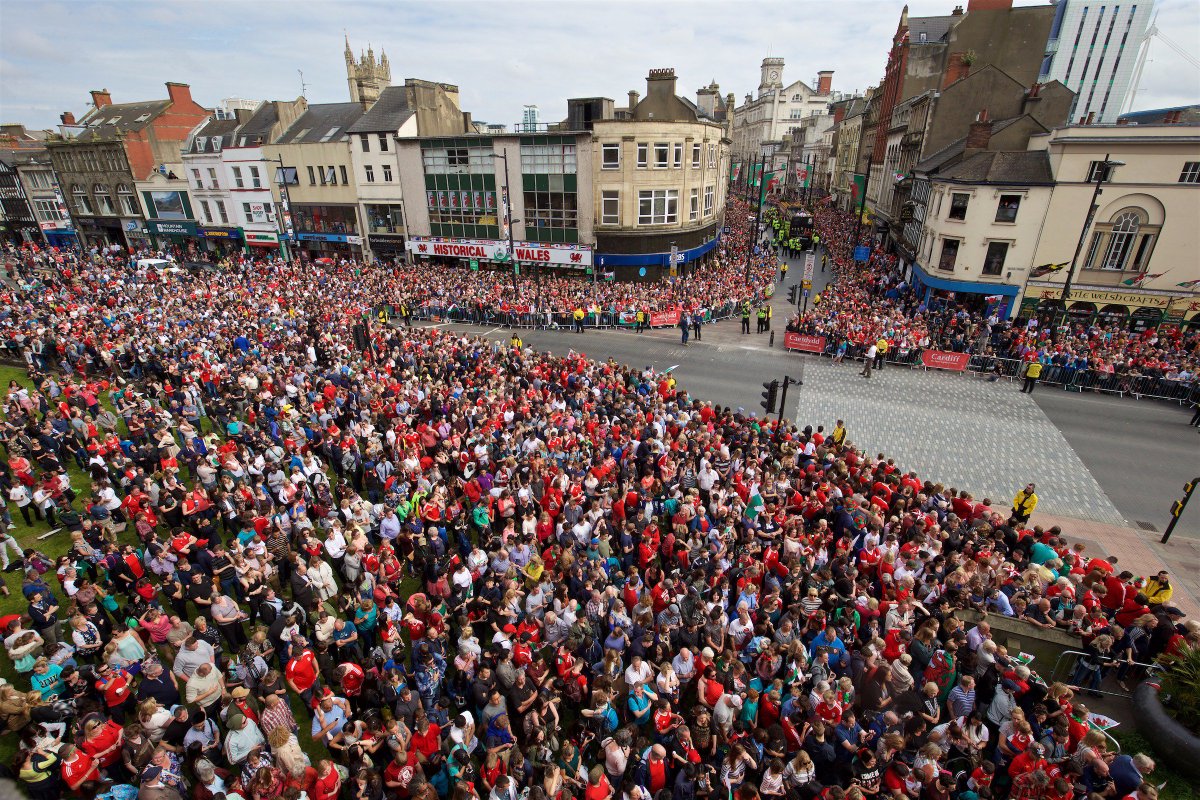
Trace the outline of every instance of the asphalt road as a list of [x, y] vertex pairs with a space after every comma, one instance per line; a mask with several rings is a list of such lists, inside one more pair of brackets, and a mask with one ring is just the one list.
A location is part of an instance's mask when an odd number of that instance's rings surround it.
[[[1160, 533], [1166, 529], [1171, 501], [1182, 497], [1182, 484], [1200, 475], [1200, 431], [1187, 425], [1192, 412], [1176, 404], [1103, 395], [1069, 393], [1055, 387], [1039, 386], [1032, 398], [1062, 433], [1120, 512], [1132, 525]], [[1200, 497], [1194, 497], [1172, 534], [1200, 538]]]

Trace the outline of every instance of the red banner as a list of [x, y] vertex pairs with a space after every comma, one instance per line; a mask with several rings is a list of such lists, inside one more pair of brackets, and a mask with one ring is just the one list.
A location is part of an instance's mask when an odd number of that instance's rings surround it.
[[957, 371], [965, 371], [970, 358], [970, 354], [936, 350], [924, 350], [921, 354], [921, 361], [926, 368], [930, 368]]
[[671, 311], [653, 312], [650, 315], [649, 324], [653, 327], [678, 325], [681, 315], [679, 308]]
[[785, 332], [784, 339], [784, 348], [788, 350], [797, 350], [815, 353], [824, 353], [826, 345], [826, 337], [817, 335], [809, 335], [792, 332]]

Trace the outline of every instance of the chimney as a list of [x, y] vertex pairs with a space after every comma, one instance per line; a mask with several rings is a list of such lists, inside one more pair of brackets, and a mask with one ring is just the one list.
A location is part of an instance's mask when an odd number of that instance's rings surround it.
[[1122, 117], [1117, 120], [1116, 124], [1119, 125], [1128, 125], [1128, 119]]
[[77, 125], [75, 115], [69, 111], [61, 114], [60, 119], [63, 126], [73, 126]]
[[967, 13], [978, 11], [1008, 10], [1012, 8], [1012, 0], [969, 0], [967, 8]]
[[967, 61], [966, 54], [962, 52], [956, 52], [950, 54], [948, 62], [945, 71], [943, 83], [941, 88], [944, 89], [957, 81], [967, 77], [970, 73], [971, 66]]
[[1095, 116], [1095, 112], [1089, 112], [1087, 116], [1085, 124], [1090, 125], [1094, 125]]
[[834, 71], [830, 70], [818, 71], [818, 79], [817, 94], [821, 96], [826, 96], [831, 93], [832, 79]]
[[662, 97], [675, 96], [676, 92], [676, 76], [673, 68], [662, 68], [658, 69], [651, 69], [647, 78], [647, 98], [654, 96]]
[[188, 84], [172, 82], [166, 82], [169, 97], [173, 106], [181, 106], [193, 104], [190, 88]]
[[90, 94], [95, 108], [99, 109], [112, 104], [111, 93], [106, 89], [101, 90], [91, 90]]
[[982, 109], [978, 114], [976, 120], [970, 124], [965, 144], [964, 155], [969, 151], [987, 150], [989, 145], [992, 132], [993, 124], [989, 117], [986, 109]]
[[952, 12], [952, 16], [963, 16], [963, 6], [956, 6]]
[[628, 93], [628, 106], [631, 112], [636, 106], [640, 99], [640, 93], [636, 90], [630, 90]]
[[834, 108], [834, 123], [835, 125], [841, 122], [845, 117], [847, 106], [845, 103], [837, 103]]

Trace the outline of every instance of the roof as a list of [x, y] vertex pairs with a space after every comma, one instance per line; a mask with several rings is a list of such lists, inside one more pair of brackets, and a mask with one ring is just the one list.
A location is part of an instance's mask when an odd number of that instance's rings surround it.
[[[193, 153], [215, 153], [220, 152], [221, 148], [231, 146], [234, 133], [238, 126], [237, 119], [223, 119], [209, 118], [195, 134], [188, 152]], [[213, 140], [218, 140], [220, 147], [215, 146]]]
[[75, 138], [80, 141], [91, 141], [115, 138], [120, 133], [140, 130], [150, 125], [153, 120], [171, 106], [171, 99], [117, 104], [111, 104], [91, 109], [78, 124], [87, 128], [78, 131]]
[[937, 174], [937, 179], [966, 183], [991, 183], [1021, 185], [1052, 185], [1054, 181], [1047, 150], [1006, 152], [986, 151], [977, 153]]
[[963, 15], [948, 15], [944, 16], [910, 17], [908, 21], [909, 29], [909, 38], [910, 44], [921, 44], [919, 33], [925, 32], [926, 36], [926, 43], [932, 43], [942, 41], [957, 22], [963, 19]]
[[296, 144], [338, 141], [347, 134], [349, 128], [363, 116], [364, 110], [360, 104], [352, 102], [310, 105], [305, 113], [298, 118], [294, 124], [277, 139], [276, 144]]
[[389, 86], [382, 91], [378, 98], [361, 118], [347, 129], [347, 133], [395, 132], [417, 112], [409, 106], [407, 86]]
[[278, 121], [278, 108], [275, 102], [264, 102], [236, 131], [236, 146], [251, 146], [261, 143], [257, 140], [261, 137], [264, 142], [273, 127]]
[[[934, 153], [924, 159], [913, 167], [914, 172], [928, 173], [935, 172], [944, 165], [961, 155], [966, 150], [966, 137], [964, 136], [941, 150]], [[993, 136], [1019, 121], [1023, 116], [1017, 116], [994, 122], [991, 133]]]

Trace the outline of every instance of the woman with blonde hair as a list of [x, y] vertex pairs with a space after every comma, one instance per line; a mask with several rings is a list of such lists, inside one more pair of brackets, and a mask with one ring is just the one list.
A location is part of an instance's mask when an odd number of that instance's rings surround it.
[[785, 785], [791, 792], [795, 792], [815, 779], [815, 766], [809, 754], [803, 749], [798, 751], [794, 758], [789, 761], [785, 767], [783, 776]]
[[268, 743], [275, 758], [276, 764], [285, 774], [292, 775], [310, 765], [310, 760], [300, 747], [297, 736], [284, 726], [280, 726], [271, 729], [267, 737]]
[[30, 721], [30, 707], [25, 693], [6, 683], [0, 687], [0, 733], [15, 733], [23, 729]]
[[171, 723], [173, 716], [171, 711], [159, 705], [158, 701], [153, 698], [148, 698], [137, 706], [137, 717], [146, 736], [156, 745], [160, 742], [167, 726]]

